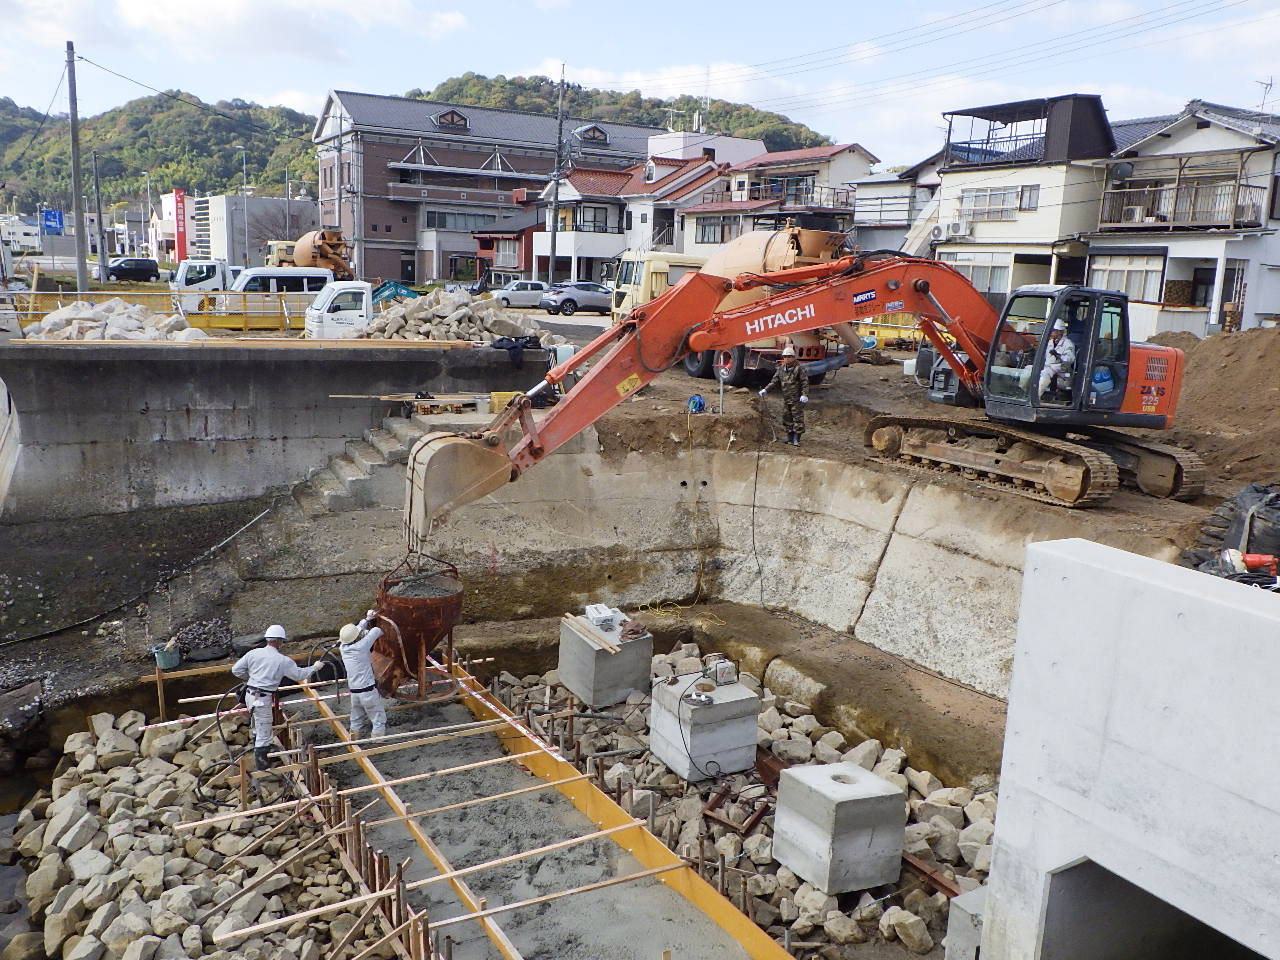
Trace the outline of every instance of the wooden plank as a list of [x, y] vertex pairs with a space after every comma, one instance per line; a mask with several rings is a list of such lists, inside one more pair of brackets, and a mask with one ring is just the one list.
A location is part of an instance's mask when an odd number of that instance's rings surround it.
[[[636, 821], [556, 842], [462, 868], [452, 869], [405, 885], [406, 890], [416, 890], [436, 883], [454, 880], [477, 872], [544, 855], [624, 831], [643, 827], [643, 821]], [[226, 938], [238, 938], [287, 927], [299, 921], [305, 921], [379, 900], [391, 894], [390, 890], [380, 890], [371, 893], [316, 907], [287, 916], [268, 921], [228, 934]], [[247, 891], [242, 891], [226, 902], [230, 902]]]
[[358, 936], [360, 931], [368, 921], [378, 906], [376, 899], [366, 907], [357, 918], [353, 927], [347, 932], [339, 943], [334, 947], [329, 956], [331, 960], [340, 960], [343, 953]]
[[[356, 749], [345, 755], [329, 756], [316, 760], [317, 764], [321, 767], [367, 757], [450, 741], [456, 739], [490, 733], [508, 725], [504, 720], [486, 722], [482, 728], [463, 730], [396, 743], [385, 744], [365, 749]], [[285, 773], [300, 769], [299, 763], [272, 767], [270, 774]]]
[[[338, 741], [314, 744], [315, 749], [320, 750], [341, 748], [368, 743], [383, 742], [405, 737], [427, 734], [433, 735], [505, 724], [505, 720], [494, 720], [474, 721], [431, 728], [423, 728], [370, 737], [355, 739], [346, 742]], [[281, 750], [272, 753], [271, 756], [282, 756], [302, 752], [298, 750]]]
[[495, 794], [406, 814], [402, 816], [388, 817], [370, 821], [366, 826], [374, 826], [417, 819], [439, 813], [469, 807], [515, 796], [559, 787], [566, 784], [588, 779], [589, 774], [581, 774], [559, 780], [540, 783], [527, 787]]
[[[382, 780], [377, 783], [357, 786], [339, 791], [339, 796], [347, 796], [437, 777], [513, 761], [523, 760], [544, 753], [540, 749], [522, 753], [512, 754], [444, 769], [406, 776], [392, 780]], [[246, 816], [259, 815], [292, 807], [298, 801], [292, 800], [246, 810], [218, 815], [198, 821], [185, 822], [174, 825], [172, 829], [176, 831], [185, 831], [208, 825], [230, 821]]]
[[612, 654], [620, 653], [621, 647], [595, 629], [593, 625], [583, 617], [566, 614], [563, 620], [581, 636], [594, 646]]
[[545, 903], [571, 896], [656, 876], [675, 870], [687, 869], [682, 862], [658, 867], [620, 877], [616, 877], [557, 892], [482, 910], [469, 914], [433, 922], [433, 928], [438, 929], [466, 922], [490, 918], [495, 915]]

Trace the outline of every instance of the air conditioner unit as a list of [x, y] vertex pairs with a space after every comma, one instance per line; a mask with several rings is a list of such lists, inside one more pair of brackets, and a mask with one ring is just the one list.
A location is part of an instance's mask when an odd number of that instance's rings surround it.
[[960, 237], [969, 236], [972, 231], [972, 225], [970, 221], [953, 221], [946, 224], [947, 237]]
[[1139, 223], [1143, 222], [1145, 214], [1145, 207], [1140, 205], [1132, 205], [1122, 207], [1122, 213], [1121, 222], [1126, 223]]
[[940, 241], [945, 239], [947, 235], [947, 231], [945, 225], [939, 224], [932, 227], [930, 235], [932, 241]]

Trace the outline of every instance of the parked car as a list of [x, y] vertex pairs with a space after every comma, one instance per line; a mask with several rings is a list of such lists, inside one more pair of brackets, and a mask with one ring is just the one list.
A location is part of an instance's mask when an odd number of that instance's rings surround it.
[[514, 280], [493, 291], [493, 296], [499, 300], [504, 307], [536, 307], [548, 288], [545, 282], [533, 280]]
[[539, 307], [554, 315], [559, 314], [570, 316], [580, 310], [592, 311], [605, 315], [610, 313], [612, 306], [612, 290], [608, 287], [598, 283], [587, 281], [577, 281], [559, 285], [546, 293], [538, 303]]
[[107, 271], [108, 279], [120, 281], [157, 281], [161, 278], [157, 260], [144, 258], [117, 258], [108, 262]]

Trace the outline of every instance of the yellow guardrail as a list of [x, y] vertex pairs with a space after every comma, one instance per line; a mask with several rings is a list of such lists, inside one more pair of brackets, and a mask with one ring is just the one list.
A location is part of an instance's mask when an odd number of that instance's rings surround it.
[[22, 292], [15, 295], [15, 304], [19, 319], [24, 328], [44, 318], [47, 314], [76, 302], [100, 304], [115, 300], [140, 305], [157, 314], [179, 314], [193, 327], [207, 330], [212, 329], [251, 331], [302, 331], [304, 324], [305, 309], [315, 297], [316, 293], [272, 293], [213, 291], [189, 291], [181, 293], [166, 289], [162, 292], [142, 291], [94, 291]]

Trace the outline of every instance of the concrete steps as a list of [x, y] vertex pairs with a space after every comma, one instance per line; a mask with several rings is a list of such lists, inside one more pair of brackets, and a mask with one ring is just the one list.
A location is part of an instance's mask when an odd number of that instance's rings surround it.
[[386, 417], [380, 425], [366, 430], [361, 438], [347, 441], [343, 453], [331, 457], [328, 463], [311, 471], [307, 480], [293, 488], [294, 499], [308, 516], [315, 516], [321, 513], [351, 511], [397, 500], [403, 496], [404, 464], [414, 443], [427, 431], [420, 424], [404, 418]]

